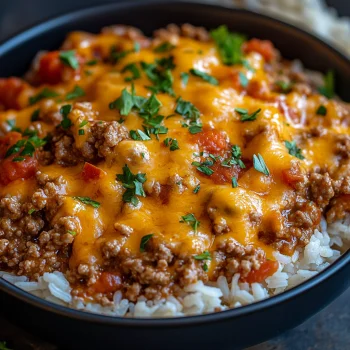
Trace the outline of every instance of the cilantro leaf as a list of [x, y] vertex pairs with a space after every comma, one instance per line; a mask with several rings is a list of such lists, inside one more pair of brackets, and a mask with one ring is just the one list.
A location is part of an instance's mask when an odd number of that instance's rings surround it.
[[178, 141], [175, 139], [171, 138], [167, 138], [164, 140], [164, 144], [166, 147], [170, 146], [170, 151], [174, 151], [179, 149]]
[[124, 73], [128, 71], [130, 71], [132, 75], [129, 77], [127, 77], [123, 80], [127, 81], [130, 81], [135, 80], [141, 77], [141, 75], [140, 71], [135, 63], [130, 63], [123, 68], [121, 72]]
[[145, 248], [150, 239], [155, 235], [153, 234], [148, 234], [150, 235], [146, 235], [141, 238], [140, 247], [140, 252], [144, 252], [145, 250]]
[[61, 125], [63, 129], [67, 129], [73, 125], [73, 124], [69, 118], [68, 117], [68, 116], [72, 109], [72, 105], [68, 104], [66, 105], [65, 105], [60, 108], [60, 112], [63, 117], [63, 119], [60, 125]]
[[200, 184], [199, 184], [193, 189], [193, 193], [196, 194], [199, 192], [200, 188]]
[[259, 153], [257, 157], [254, 153], [253, 158], [253, 163], [254, 169], [268, 176], [270, 175], [269, 169], [267, 167], [263, 158]]
[[239, 72], [239, 77], [241, 86], [245, 88], [246, 87], [248, 86], [249, 82], [248, 77], [247, 79], [246, 75], [243, 74], [245, 73]]
[[185, 86], [187, 86], [189, 78], [189, 74], [185, 72], [182, 72], [180, 76], [181, 78], [182, 84]]
[[130, 133], [130, 137], [134, 140], [141, 140], [145, 141], [147, 140], [151, 140], [151, 138], [145, 133], [141, 130], [131, 130]]
[[242, 62], [243, 57], [242, 46], [245, 40], [245, 37], [239, 34], [229, 32], [226, 26], [222, 25], [216, 29], [211, 31], [211, 35], [217, 45], [218, 51], [222, 61], [225, 65], [229, 65], [238, 64]]
[[47, 88], [45, 88], [37, 94], [29, 98], [29, 104], [32, 105], [43, 99], [52, 97], [56, 97], [60, 95], [56, 92]]
[[143, 184], [146, 180], [146, 174], [142, 173], [134, 174], [129, 169], [128, 165], [125, 165], [122, 170], [123, 170], [123, 174], [117, 174], [116, 177], [117, 180], [122, 182], [123, 186], [126, 190], [123, 195], [123, 201], [127, 203], [131, 203], [135, 206], [137, 206], [139, 202], [138, 196], [147, 197], [143, 189]]
[[34, 110], [34, 111], [31, 116], [31, 122], [34, 122], [39, 120], [40, 110], [41, 109], [38, 109]]
[[293, 84], [292, 82], [280, 81], [276, 81], [275, 84], [281, 91], [281, 92], [286, 94], [290, 92], [292, 90]]
[[123, 88], [121, 96], [114, 101], [109, 104], [109, 109], [118, 109], [120, 114], [123, 116], [127, 116], [130, 112], [134, 106], [134, 102], [133, 95], [128, 92], [126, 88]]
[[70, 50], [66, 51], [62, 51], [59, 53], [59, 57], [61, 61], [63, 64], [68, 66], [75, 70], [79, 68], [79, 63], [75, 54], [75, 50]]
[[65, 100], [72, 100], [81, 97], [85, 96], [85, 92], [82, 88], [77, 85], [76, 85], [71, 92], [67, 93], [65, 97]]
[[100, 203], [94, 200], [93, 200], [89, 197], [73, 196], [73, 199], [77, 200], [81, 202], [86, 205], [92, 206], [94, 208], [98, 208], [100, 207]]
[[200, 77], [202, 79], [207, 82], [208, 82], [213, 85], [218, 85], [219, 83], [217, 79], [204, 72], [197, 69], [190, 69], [190, 73], [194, 76]]
[[261, 108], [260, 108], [251, 114], [250, 115], [246, 109], [239, 108], [235, 108], [235, 111], [241, 115], [241, 121], [244, 122], [248, 121], [252, 121], [256, 120], [256, 119], [258, 115], [261, 111]]
[[205, 251], [201, 254], [193, 256], [194, 259], [197, 260], [210, 260], [212, 259], [210, 253], [211, 252]]
[[166, 52], [171, 50], [176, 47], [175, 46], [168, 42], [165, 42], [157, 46], [154, 50], [155, 51], [153, 52], [160, 53]]
[[318, 115], [325, 116], [327, 115], [327, 109], [324, 105], [320, 105], [316, 111], [317, 116]]
[[182, 220], [180, 220], [180, 223], [186, 223], [190, 225], [194, 230], [195, 233], [197, 233], [198, 229], [199, 224], [200, 226], [200, 221], [198, 221], [193, 213], [191, 213], [184, 216], [181, 216]]
[[234, 175], [231, 180], [232, 186], [232, 188], [234, 188], [238, 187], [238, 184], [237, 179]]
[[335, 86], [334, 71], [328, 71], [324, 78], [324, 86], [319, 87], [318, 89], [319, 93], [320, 93], [329, 99], [333, 98], [335, 94], [335, 90], [334, 92]]
[[302, 155], [302, 150], [296, 146], [296, 141], [285, 141], [285, 145], [288, 150], [289, 154], [293, 156], [302, 160], [306, 158]]

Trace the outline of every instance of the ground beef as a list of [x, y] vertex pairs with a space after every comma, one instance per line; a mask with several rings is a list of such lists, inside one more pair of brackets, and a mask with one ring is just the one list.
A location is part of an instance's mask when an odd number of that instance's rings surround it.
[[250, 245], [244, 246], [242, 245], [232, 238], [228, 238], [217, 245], [217, 250], [214, 254], [214, 258], [217, 262], [217, 266], [214, 274], [216, 278], [223, 274], [230, 282], [234, 274], [240, 273], [243, 278], [247, 276], [251, 270], [259, 270], [261, 263], [266, 260], [265, 253], [262, 249], [254, 247]]
[[37, 172], [36, 177], [38, 187], [34, 192], [31, 197], [26, 198], [18, 196], [6, 196], [0, 199], [0, 264], [2, 269], [8, 268], [20, 275], [24, 274], [30, 278], [35, 279], [45, 271], [63, 270], [67, 264], [68, 260], [68, 246], [73, 242], [73, 236], [67, 233], [69, 229], [72, 231], [76, 230], [77, 224], [76, 219], [68, 217], [59, 219], [53, 227], [47, 231], [42, 231], [46, 225], [46, 223], [51, 221], [62, 203], [62, 196], [65, 192], [65, 183], [61, 177], [55, 178], [51, 178], [47, 175]]
[[154, 33], [154, 37], [159, 39], [163, 41], [168, 41], [175, 44], [179, 36], [187, 37], [201, 41], [210, 41], [210, 35], [208, 31], [203, 27], [196, 27], [189, 24], [184, 24], [180, 26], [174, 24], [170, 24], [165, 28], [159, 29]]
[[311, 198], [322, 210], [328, 205], [330, 200], [334, 197], [334, 190], [332, 186], [332, 181], [327, 171], [325, 174], [313, 173], [310, 176], [310, 184]]

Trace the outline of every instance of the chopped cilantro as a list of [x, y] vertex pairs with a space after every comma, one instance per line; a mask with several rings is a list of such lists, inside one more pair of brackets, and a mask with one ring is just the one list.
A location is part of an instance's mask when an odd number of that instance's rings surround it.
[[168, 42], [165, 42], [161, 44], [154, 49], [154, 52], [159, 53], [161, 53], [166, 52], [171, 50], [176, 47], [175, 46]]
[[245, 88], [246, 87], [248, 86], [249, 82], [249, 81], [245, 74], [241, 72], [239, 72], [239, 77], [241, 86]]
[[235, 111], [241, 115], [241, 121], [244, 122], [248, 121], [252, 121], [256, 120], [256, 119], [258, 115], [261, 111], [261, 108], [260, 108], [252, 113], [253, 114], [249, 114], [249, 112], [245, 109], [239, 108], [235, 108]]
[[68, 117], [68, 116], [72, 109], [72, 105], [68, 104], [66, 105], [65, 105], [60, 108], [60, 112], [63, 117], [63, 119], [60, 125], [61, 125], [63, 129], [67, 129], [72, 126], [72, 122], [71, 121]]
[[61, 61], [63, 64], [68, 66], [75, 70], [79, 68], [79, 63], [78, 61], [74, 50], [70, 50], [66, 51], [62, 51], [59, 53], [59, 57]]
[[76, 85], [71, 92], [67, 93], [65, 97], [65, 100], [72, 100], [81, 97], [85, 96], [85, 92], [82, 88], [77, 85]]
[[43, 99], [52, 97], [56, 97], [60, 95], [56, 92], [47, 88], [45, 88], [37, 94], [29, 98], [29, 104], [32, 105]]
[[141, 130], [131, 130], [130, 133], [130, 137], [134, 140], [141, 140], [145, 141], [147, 140], [151, 140], [151, 137], [150, 137], [145, 133]]
[[36, 210], [32, 208], [33, 209], [28, 210], [28, 214], [31, 215], [36, 211]]
[[123, 174], [117, 174], [116, 177], [117, 180], [122, 182], [123, 186], [126, 190], [123, 195], [123, 201], [128, 203], [132, 203], [136, 207], [139, 202], [138, 196], [147, 197], [143, 189], [143, 184], [146, 180], [146, 174], [142, 173], [134, 174], [129, 169], [128, 165], [123, 166]]
[[269, 169], [267, 167], [263, 158], [259, 153], [257, 157], [254, 153], [253, 158], [253, 163], [254, 169], [268, 176], [270, 175]]
[[238, 184], [237, 179], [234, 175], [231, 180], [232, 184], [232, 188], [234, 188], [238, 187]]
[[241, 159], [242, 154], [241, 152], [241, 148], [237, 145], [233, 145], [231, 148], [231, 158], [229, 158], [225, 160], [220, 164], [225, 167], [230, 167], [234, 165], [238, 165], [240, 168], [244, 169], [245, 167], [245, 165]]
[[87, 60], [86, 65], [91, 66], [95, 65], [99, 62], [98, 61], [97, 59], [93, 59], [88, 61]]
[[210, 176], [215, 172], [208, 166], [211, 166], [215, 163], [211, 160], [207, 160], [201, 163], [199, 162], [192, 162], [191, 164], [195, 166], [197, 170], [205, 174], [206, 175]]
[[150, 235], [146, 235], [141, 238], [140, 247], [140, 252], [144, 252], [145, 250], [145, 248], [150, 239], [152, 238], [154, 234], [148, 234]]
[[329, 99], [333, 98], [335, 94], [334, 88], [335, 89], [334, 75], [334, 71], [328, 71], [324, 78], [324, 86], [319, 87], [318, 89], [319, 93], [320, 93]]
[[15, 131], [21, 133], [21, 129], [20, 128], [15, 126], [16, 122], [16, 120], [14, 119], [9, 119], [11, 120], [6, 120], [6, 122], [9, 126], [10, 127], [10, 131]]
[[39, 120], [40, 110], [41, 109], [38, 109], [34, 110], [34, 111], [31, 116], [31, 122], [34, 122]]
[[281, 91], [281, 92], [286, 94], [290, 92], [292, 90], [293, 84], [292, 82], [280, 81], [276, 81], [275, 84]]
[[94, 200], [93, 200], [89, 197], [73, 196], [73, 199], [77, 200], [81, 202], [86, 205], [92, 206], [94, 208], [98, 208], [100, 207], [100, 203]]
[[200, 188], [200, 184], [199, 184], [193, 189], [193, 193], [196, 194], [199, 192]]
[[178, 141], [175, 139], [171, 138], [167, 138], [164, 140], [164, 144], [166, 147], [170, 146], [170, 151], [174, 151], [179, 149]]
[[302, 150], [296, 146], [296, 141], [285, 141], [285, 145], [288, 150], [289, 154], [302, 160], [306, 158], [302, 155]]
[[325, 116], [327, 115], [327, 109], [324, 105], [320, 105], [316, 111], [317, 116], [318, 115]]
[[185, 123], [183, 123], [183, 127], [188, 127], [191, 134], [195, 134], [201, 132], [202, 130], [202, 125], [199, 118], [200, 117], [200, 113], [199, 111], [191, 102], [183, 100], [180, 96], [177, 100], [177, 104], [176, 107], [175, 112], [183, 116], [184, 118], [189, 120], [189, 124]]
[[205, 251], [201, 254], [193, 256], [194, 259], [197, 260], [210, 260], [212, 259], [210, 253], [207, 251]]
[[190, 69], [190, 73], [194, 76], [200, 77], [202, 79], [207, 82], [208, 82], [213, 85], [218, 85], [219, 83], [217, 79], [204, 72], [197, 69]]
[[68, 230], [68, 232], [67, 230], [68, 234], [73, 235], [71, 236], [76, 236], [77, 232], [76, 234], [76, 231]]
[[211, 31], [211, 35], [215, 42], [217, 46], [219, 54], [223, 63], [226, 65], [241, 64], [243, 57], [242, 46], [245, 40], [245, 37], [239, 34], [230, 32], [224, 24], [216, 29]]
[[127, 116], [130, 112], [134, 106], [134, 102], [133, 95], [131, 94], [124, 88], [122, 92], [121, 96], [114, 101], [109, 104], [109, 108], [112, 109], [118, 109], [121, 115], [123, 116]]
[[139, 42], [135, 42], [134, 45], [134, 52], [136, 53], [140, 52], [141, 46]]
[[132, 75], [123, 79], [126, 81], [130, 81], [135, 80], [141, 77], [141, 75], [140, 71], [135, 63], [130, 63], [123, 68], [122, 73], [129, 71]]
[[180, 223], [186, 223], [190, 225], [194, 230], [195, 233], [197, 233], [198, 227], [200, 225], [200, 221], [198, 221], [193, 213], [191, 213], [184, 216], [181, 216], [182, 220], [180, 220]]
[[83, 129], [79, 129], [78, 131], [78, 135], [81, 136], [85, 135], [85, 130]]
[[180, 76], [181, 76], [181, 80], [183, 85], [186, 86], [187, 86], [189, 78], [189, 74], [185, 72], [182, 72]]

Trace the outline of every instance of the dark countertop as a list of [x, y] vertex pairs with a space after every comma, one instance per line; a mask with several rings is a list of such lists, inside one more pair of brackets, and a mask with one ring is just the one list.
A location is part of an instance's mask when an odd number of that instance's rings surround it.
[[[276, 338], [262, 344], [249, 348], [249, 350], [345, 350], [350, 348], [350, 289], [325, 309], [300, 326]], [[39, 0], [13, 0], [1, 2], [0, 21], [0, 41], [12, 34], [40, 20], [78, 8], [83, 4], [86, 6], [101, 3], [99, 0], [76, 0], [72, 1], [68, 0], [53, 1]], [[10, 349], [17, 350], [58, 350], [55, 346], [46, 343], [32, 336], [12, 325], [0, 316], [0, 341], [7, 341]], [[345, 16], [350, 16], [350, 2], [346, 0], [326, 0], [330, 5], [336, 7], [341, 14]], [[102, 2], [112, 2], [116, 0], [105, 0]]]

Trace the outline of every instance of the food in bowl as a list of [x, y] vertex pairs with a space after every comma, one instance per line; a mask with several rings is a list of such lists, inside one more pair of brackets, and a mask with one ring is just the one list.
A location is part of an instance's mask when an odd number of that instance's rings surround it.
[[182, 26], [171, 25], [157, 31], [152, 39], [145, 37], [138, 29], [121, 25], [104, 28], [99, 35], [76, 31], [69, 35], [59, 51], [40, 52], [24, 79], [12, 77], [0, 79], [0, 268], [2, 277], [27, 291], [51, 301], [82, 310], [116, 316], [143, 317], [166, 317], [208, 313], [241, 306], [282, 292], [310, 278], [333, 262], [348, 248], [350, 239], [350, 105], [335, 97], [333, 72], [325, 76], [305, 70], [299, 61], [285, 61], [270, 41], [249, 39], [222, 26], [210, 32], [187, 24]]

